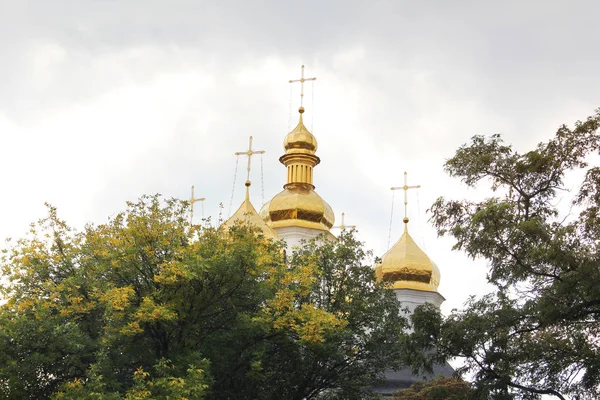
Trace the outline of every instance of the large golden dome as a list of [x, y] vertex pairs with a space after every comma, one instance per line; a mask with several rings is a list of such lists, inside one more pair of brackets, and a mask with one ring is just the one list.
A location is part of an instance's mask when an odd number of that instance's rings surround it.
[[280, 157], [280, 162], [287, 167], [287, 182], [284, 186], [284, 190], [275, 196], [261, 208], [260, 215], [271, 228], [279, 228], [295, 226], [325, 231], [329, 231], [335, 222], [334, 214], [330, 206], [314, 191], [313, 178], [313, 169], [321, 161], [315, 154], [317, 147], [317, 140], [304, 125], [302, 117], [305, 108], [300, 107], [299, 111], [300, 115], [298, 124], [284, 139], [285, 154]]
[[299, 184], [297, 185], [286, 185], [285, 189], [264, 205], [260, 212], [261, 217], [273, 228], [277, 228], [291, 226], [298, 226], [327, 231], [333, 226], [335, 220], [333, 211], [329, 204], [325, 201], [310, 187], [306, 185]]
[[406, 227], [404, 233], [395, 245], [384, 255], [380, 264], [376, 266], [376, 276], [378, 281], [392, 281], [394, 289], [411, 289], [424, 291], [437, 292], [440, 281], [440, 272], [438, 268], [424, 252], [419, 247], [408, 233]]

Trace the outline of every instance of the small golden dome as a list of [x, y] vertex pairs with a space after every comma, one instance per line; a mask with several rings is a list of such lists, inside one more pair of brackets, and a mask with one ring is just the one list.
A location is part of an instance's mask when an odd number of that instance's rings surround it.
[[244, 201], [233, 215], [222, 225], [224, 229], [229, 229], [237, 223], [247, 224], [259, 228], [259, 234], [261, 234], [268, 239], [279, 240], [278, 234], [270, 227], [266, 223], [259, 215], [249, 199], [249, 190], [250, 182], [246, 181], [246, 196]]
[[299, 123], [284, 139], [284, 147], [286, 151], [286, 154], [308, 154], [315, 155], [317, 148], [317, 140], [308, 129], [303, 125], [302, 114], [305, 109], [301, 107], [299, 110], [300, 114]]
[[333, 226], [335, 219], [332, 208], [310, 186], [302, 184], [287, 184], [284, 190], [278, 194], [262, 207], [260, 213], [264, 221], [272, 228], [277, 228], [293, 226], [297, 226], [327, 231]]
[[424, 291], [437, 292], [440, 281], [440, 272], [437, 266], [430, 259], [419, 247], [408, 233], [406, 227], [404, 233], [398, 241], [383, 257], [381, 262], [376, 268], [376, 274], [377, 280], [389, 281], [393, 282], [393, 289], [411, 289]]

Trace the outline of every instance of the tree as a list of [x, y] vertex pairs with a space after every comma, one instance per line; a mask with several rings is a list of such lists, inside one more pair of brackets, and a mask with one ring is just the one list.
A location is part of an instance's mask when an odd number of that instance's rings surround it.
[[0, 397], [10, 399], [147, 399], [152, 398], [189, 399], [263, 399], [360, 398], [386, 367], [398, 364], [400, 348], [398, 342], [407, 323], [398, 313], [395, 295], [375, 282], [371, 268], [366, 265], [369, 255], [349, 232], [342, 235], [340, 241], [319, 247], [311, 242], [285, 259], [281, 243], [264, 239], [251, 227], [238, 225], [227, 231], [188, 225], [186, 203], [174, 200], [163, 201], [159, 196], [146, 196], [100, 226], [87, 225], [82, 232], [73, 231], [50, 206], [49, 216], [32, 227], [30, 234], [3, 251], [2, 268], [7, 283], [2, 286], [2, 296], [8, 301], [0, 307]]
[[[455, 249], [464, 251], [473, 258], [483, 258], [489, 262], [488, 281], [497, 287], [495, 292], [478, 299], [472, 298], [462, 311], [456, 311], [443, 320], [434, 309], [425, 307], [414, 314], [417, 332], [413, 342], [436, 347], [438, 357], [462, 357], [466, 361], [462, 372], [472, 375], [479, 393], [487, 393], [492, 398], [537, 398], [541, 395], [551, 395], [559, 398], [600, 399], [600, 241], [600, 166], [588, 167], [588, 162], [600, 148], [600, 109], [593, 116], [571, 128], [562, 125], [552, 139], [525, 153], [517, 152], [497, 135], [486, 138], [475, 135], [470, 144], [462, 146], [445, 165], [446, 171], [469, 186], [488, 185], [497, 195], [482, 201], [438, 199], [431, 208], [432, 220], [440, 235], [450, 235], [456, 240]], [[568, 196], [564, 181], [578, 171], [585, 171], [585, 178], [568, 205], [557, 196]]]
[[414, 384], [409, 388], [396, 393], [393, 398], [395, 400], [465, 400], [473, 398], [474, 392], [469, 383], [459, 378], [453, 378], [443, 377], [427, 382], [418, 382]]
[[[267, 390], [274, 377], [281, 384], [268, 398], [303, 399], [321, 398], [336, 399], [363, 399], [372, 395], [369, 388], [380, 379], [385, 368], [399, 368], [407, 321], [398, 311], [399, 305], [394, 293], [376, 281], [372, 267], [365, 263], [368, 254], [362, 248], [362, 244], [355, 239], [352, 231], [343, 231], [335, 243], [318, 244], [314, 240], [291, 255], [288, 267], [300, 274], [308, 277], [308, 284], [304, 289], [296, 283], [303, 282], [305, 278], [295, 278], [292, 286], [286, 285], [279, 289], [274, 304], [285, 299], [279, 310], [270, 314], [276, 326], [281, 326], [285, 333], [275, 344], [274, 353], [266, 359], [265, 366], [271, 375], [261, 390]], [[306, 340], [313, 334], [319, 334], [321, 327], [308, 321], [303, 328], [294, 332], [289, 329], [313, 314], [327, 313], [340, 319], [344, 324], [320, 340]], [[277, 356], [283, 349], [285, 357]]]

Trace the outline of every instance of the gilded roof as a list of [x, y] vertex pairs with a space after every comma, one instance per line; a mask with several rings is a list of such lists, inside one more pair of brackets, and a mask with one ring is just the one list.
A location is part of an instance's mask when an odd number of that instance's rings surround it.
[[288, 184], [284, 190], [275, 196], [261, 208], [261, 215], [264, 221], [272, 228], [276, 228], [292, 226], [298, 226], [327, 231], [333, 226], [335, 219], [333, 211], [327, 202], [324, 201], [312, 188], [312, 186], [300, 184]]
[[265, 237], [270, 239], [279, 240], [278, 234], [270, 227], [265, 223], [249, 200], [249, 194], [248, 185], [246, 188], [246, 196], [244, 201], [232, 216], [222, 225], [225, 229], [229, 229], [237, 223], [247, 224], [258, 228], [260, 233], [264, 235]]
[[438, 268], [424, 252], [419, 247], [405, 229], [404, 233], [395, 245], [384, 255], [380, 264], [376, 266], [376, 275], [378, 280], [393, 281], [393, 289], [411, 289], [436, 292], [439, 286], [440, 280], [440, 273]]
[[301, 107], [299, 122], [295, 128], [284, 138], [284, 147], [286, 151], [286, 154], [309, 154], [314, 155], [316, 152], [318, 144], [314, 135], [307, 129], [303, 123], [302, 114], [305, 110]]

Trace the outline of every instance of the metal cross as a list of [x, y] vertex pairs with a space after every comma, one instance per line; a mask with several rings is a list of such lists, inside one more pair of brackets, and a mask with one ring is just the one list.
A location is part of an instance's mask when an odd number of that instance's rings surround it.
[[301, 78], [296, 80], [289, 80], [289, 83], [301, 82], [301, 104], [300, 106], [303, 110], [303, 105], [304, 89], [303, 91], [305, 81], [312, 81], [316, 80], [316, 77], [308, 78], [304, 78], [304, 70], [305, 66], [303, 64], [301, 67]]
[[356, 229], [356, 225], [345, 225], [345, 213], [340, 214], [342, 215], [341, 225], [337, 226], [332, 227], [334, 228], [344, 230], [347, 228]]
[[266, 152], [263, 150], [256, 150], [256, 151], [252, 149], [252, 144], [253, 138], [251, 135], [249, 138], [249, 147], [248, 151], [242, 152], [236, 152], [235, 154], [236, 156], [243, 155], [247, 155], [248, 157], [247, 174], [247, 181], [245, 182], [249, 183], [250, 179], [251, 161], [251, 159], [252, 155], [257, 154], [263, 154]]
[[392, 187], [391, 190], [400, 190], [400, 189], [404, 190], [404, 216], [403, 221], [406, 225], [409, 221], [407, 214], [407, 207], [408, 201], [407, 193], [409, 189], [417, 189], [421, 187], [420, 185], [408, 186], [407, 181], [407, 172], [404, 172], [404, 186], [398, 187]]
[[[192, 225], [193, 221], [193, 217], [194, 203], [199, 201], [202, 202], [206, 200], [204, 197], [200, 198], [195, 198], [194, 195], [194, 187], [192, 184], [191, 191], [191, 197], [189, 201], [190, 205], [190, 225]], [[204, 210], [203, 203], [201, 203], [202, 205], [202, 217], [204, 217]]]

